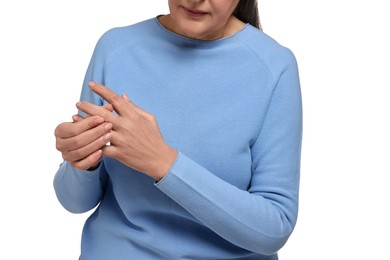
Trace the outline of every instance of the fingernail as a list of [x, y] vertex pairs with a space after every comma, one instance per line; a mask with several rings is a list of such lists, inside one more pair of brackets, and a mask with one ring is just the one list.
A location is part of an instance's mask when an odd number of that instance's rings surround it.
[[81, 104], [81, 102], [77, 102], [76, 105], [77, 109]]
[[107, 133], [104, 137], [104, 140], [109, 141], [110, 140], [112, 136], [111, 133]]
[[96, 125], [100, 124], [104, 122], [104, 119], [101, 117], [97, 117], [99, 118], [96, 118], [94, 122], [95, 122]]
[[93, 87], [97, 84], [94, 82], [90, 82], [87, 84], [91, 87]]
[[126, 94], [122, 94], [122, 97], [128, 101], [129, 101], [129, 99], [127, 95]]
[[102, 157], [103, 151], [102, 150], [98, 150], [97, 155], [96, 153], [96, 157], [98, 160]]
[[104, 128], [106, 129], [104, 130], [111, 130], [112, 129], [112, 125], [113, 124], [109, 123], [107, 124], [106, 124]]

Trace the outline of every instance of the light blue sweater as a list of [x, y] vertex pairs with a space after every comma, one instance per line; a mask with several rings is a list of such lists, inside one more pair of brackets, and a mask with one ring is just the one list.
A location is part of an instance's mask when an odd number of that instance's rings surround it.
[[105, 158], [99, 168], [93, 171], [78, 171], [66, 162], [62, 163], [54, 179], [54, 187], [60, 203], [70, 212], [79, 213], [86, 212], [98, 206], [86, 222], [83, 231], [81, 247], [82, 260], [163, 259], [246, 259], [277, 260], [277, 251], [286, 243], [297, 221], [302, 123], [301, 94], [296, 60], [290, 50], [280, 45], [264, 33], [248, 25], [234, 35], [214, 41], [203, 41], [186, 38], [169, 31], [160, 25], [157, 19], [153, 18], [131, 26], [109, 30], [98, 41], [85, 78], [81, 99], [101, 105], [104, 101], [87, 87], [87, 81], [97, 81], [112, 89], [119, 94], [126, 93], [134, 103], [156, 116], [165, 141], [175, 149], [179, 151], [179, 155], [168, 174], [159, 182], [126, 166], [111, 158]]

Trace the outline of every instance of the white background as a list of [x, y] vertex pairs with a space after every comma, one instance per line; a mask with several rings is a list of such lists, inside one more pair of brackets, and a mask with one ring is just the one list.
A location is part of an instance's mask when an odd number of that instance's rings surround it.
[[[389, 120], [390, 104], [389, 85], [390, 75], [390, 49], [389, 30], [390, 18], [385, 0], [341, 0], [313, 1], [261, 0], [260, 11], [264, 31], [294, 52], [299, 64], [304, 106], [304, 132], [302, 161], [300, 210], [298, 223], [292, 236], [280, 253], [281, 260], [390, 259], [390, 212], [389, 166], [390, 156]], [[52, 186], [53, 177], [61, 160], [60, 154], [55, 150], [54, 129], [58, 123], [69, 120], [76, 111], [75, 107], [86, 68], [97, 40], [101, 34], [112, 27], [127, 25], [168, 12], [167, 1], [157, 0], [142, 1], [98, 0], [66, 1], [20, 1], [2, 1], [0, 5], [0, 36], [1, 123], [0, 132], [2, 139], [0, 173], [0, 230], [1, 242], [0, 259], [44, 259], [69, 260], [78, 258], [82, 225], [89, 213], [77, 215], [66, 212], [57, 201]]]

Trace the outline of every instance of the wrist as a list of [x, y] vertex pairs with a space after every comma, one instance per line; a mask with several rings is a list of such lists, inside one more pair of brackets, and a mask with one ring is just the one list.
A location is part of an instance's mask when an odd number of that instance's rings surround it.
[[167, 145], [167, 146], [162, 154], [156, 165], [155, 169], [151, 174], [152, 177], [158, 181], [160, 181], [169, 171], [176, 160], [178, 153], [176, 150], [171, 147]]

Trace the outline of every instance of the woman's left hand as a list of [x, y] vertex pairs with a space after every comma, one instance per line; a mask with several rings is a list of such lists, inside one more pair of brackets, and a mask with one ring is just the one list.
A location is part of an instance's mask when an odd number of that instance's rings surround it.
[[110, 122], [113, 126], [111, 131], [112, 137], [109, 145], [103, 149], [103, 155], [114, 158], [126, 165], [136, 170], [152, 177], [157, 180], [162, 179], [169, 170], [176, 159], [178, 153], [171, 147], [165, 143], [161, 133], [155, 116], [143, 110], [130, 101], [125, 94], [121, 97], [111, 90], [100, 84], [95, 82], [89, 82], [90, 89], [112, 105], [113, 109], [117, 112], [118, 116], [103, 107], [87, 102], [78, 102], [76, 105], [78, 109], [90, 115], [97, 115], [103, 117], [106, 122]]

